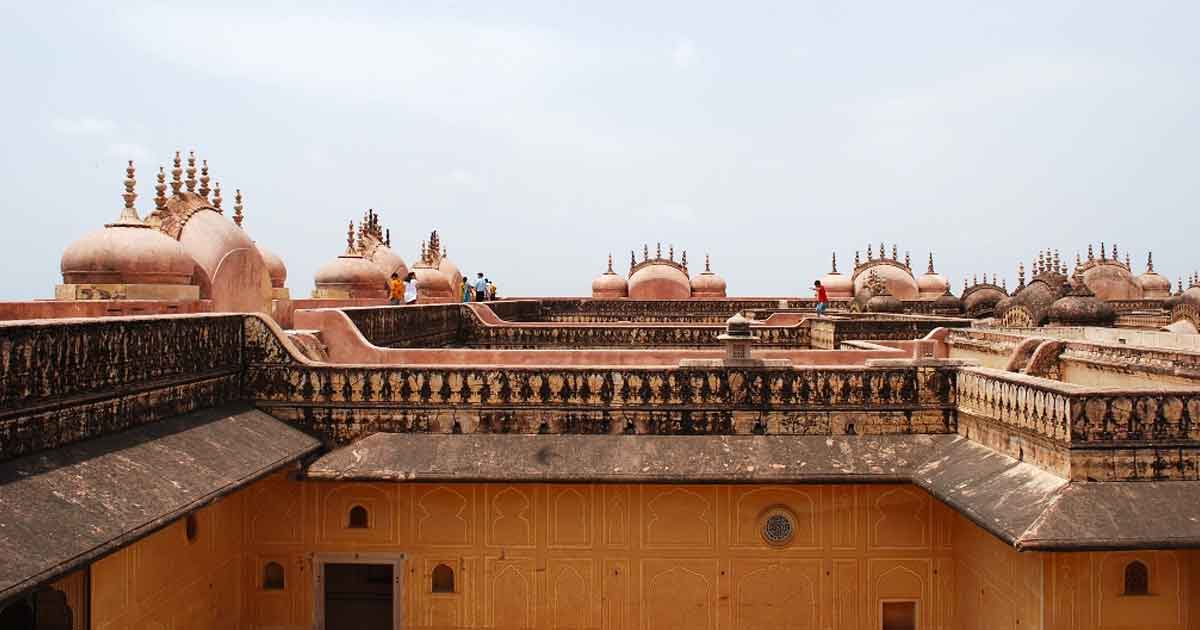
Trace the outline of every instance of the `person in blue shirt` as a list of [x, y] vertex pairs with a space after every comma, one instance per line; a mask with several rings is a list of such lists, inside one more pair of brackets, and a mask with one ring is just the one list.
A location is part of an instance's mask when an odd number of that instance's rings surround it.
[[487, 301], [487, 282], [482, 272], [479, 272], [474, 286], [475, 294], [475, 301], [482, 302]]

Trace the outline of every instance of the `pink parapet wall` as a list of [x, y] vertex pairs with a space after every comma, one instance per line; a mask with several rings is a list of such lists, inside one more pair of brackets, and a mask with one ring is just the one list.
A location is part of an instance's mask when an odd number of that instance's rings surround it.
[[29, 320], [146, 315], [209, 313], [213, 311], [213, 304], [211, 300], [168, 301], [164, 300], [32, 300], [0, 302], [0, 321]]
[[[317, 331], [326, 351], [330, 363], [359, 365], [462, 366], [596, 366], [677, 366], [683, 359], [720, 359], [726, 355], [723, 349], [686, 350], [661, 348], [637, 350], [611, 349], [531, 350], [503, 350], [448, 348], [425, 348], [403, 349], [379, 347], [371, 344], [343, 311], [334, 308], [295, 311], [295, 329]], [[947, 354], [943, 331], [936, 331], [922, 340], [872, 343], [855, 350], [797, 350], [763, 349], [754, 351], [755, 358], [790, 360], [795, 367], [830, 366], [863, 366], [870, 359], [946, 358]], [[469, 304], [469, 308], [480, 316], [486, 325], [496, 326], [514, 325], [499, 319], [485, 304]], [[418, 306], [397, 306], [396, 308], [422, 308]], [[786, 313], [787, 320], [798, 316]], [[525, 326], [540, 324], [520, 323]]]

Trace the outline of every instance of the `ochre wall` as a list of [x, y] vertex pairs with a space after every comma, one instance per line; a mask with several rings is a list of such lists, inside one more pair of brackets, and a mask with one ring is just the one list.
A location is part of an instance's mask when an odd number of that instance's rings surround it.
[[197, 526], [195, 541], [187, 541], [185, 519], [179, 519], [158, 532], [91, 565], [91, 627], [95, 630], [141, 629], [150, 630], [204, 630], [241, 627], [241, 580], [244, 510], [244, 495], [242, 491], [195, 512]]
[[[1200, 600], [1200, 564], [1195, 551], [1020, 553], [910, 485], [777, 486], [409, 484], [295, 482], [282, 472], [197, 512], [197, 539], [189, 543], [184, 519], [90, 566], [91, 629], [311, 629], [315, 588], [310, 553], [406, 554], [403, 575], [403, 628], [642, 628], [792, 628], [878, 630], [882, 600], [917, 599], [920, 630], [1200, 630], [1191, 608]], [[763, 512], [781, 504], [796, 515], [797, 528], [790, 546], [770, 548], [760, 535]], [[1150, 596], [1124, 596], [1124, 566], [1137, 559], [1149, 568]], [[439, 563], [455, 569], [455, 593], [432, 594], [431, 573]], [[267, 562], [278, 562], [286, 572], [283, 590], [264, 590], [261, 575]], [[357, 504], [369, 509], [368, 529], [348, 528], [348, 513]], [[76, 607], [82, 573], [56, 584]]]
[[[955, 515], [916, 487], [905, 485], [818, 486], [552, 485], [452, 485], [295, 482], [277, 476], [252, 487], [247, 498], [246, 627], [311, 628], [313, 589], [309, 552], [405, 553], [404, 592], [405, 628], [652, 628], [656, 630], [718, 628], [878, 628], [881, 599], [918, 599], [921, 629], [951, 630], [953, 601], [953, 559], [949, 543]], [[769, 548], [759, 534], [763, 510], [781, 503], [796, 513], [798, 527], [790, 547]], [[456, 593], [432, 594], [431, 571], [441, 562], [455, 569]], [[262, 568], [272, 560], [286, 567], [285, 590], [269, 591], [261, 588]], [[348, 529], [348, 511], [357, 504], [370, 510], [369, 529]]]

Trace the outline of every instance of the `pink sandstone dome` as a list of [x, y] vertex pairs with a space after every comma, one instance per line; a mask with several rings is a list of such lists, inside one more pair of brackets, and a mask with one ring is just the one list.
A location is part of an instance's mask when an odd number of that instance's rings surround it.
[[177, 239], [196, 263], [201, 295], [213, 300], [215, 312], [268, 312], [271, 282], [268, 268], [258, 249], [247, 233], [205, 202], [206, 206], [195, 210], [181, 228]]
[[928, 272], [921, 275], [916, 278], [919, 296], [923, 299], [936, 299], [946, 294], [949, 289], [949, 280], [944, 276], [934, 272]]
[[640, 264], [630, 276], [628, 284], [628, 293], [630, 298], [637, 299], [686, 299], [691, 297], [691, 286], [688, 276], [680, 266], [663, 260], [652, 260]]
[[[181, 245], [169, 236], [145, 223], [138, 217], [134, 202], [137, 198], [134, 164], [129, 160], [124, 183], [124, 206], [117, 220], [101, 229], [88, 233], [67, 247], [59, 261], [65, 284], [140, 284], [191, 285], [195, 263]], [[166, 188], [160, 175], [160, 191]]]
[[836, 251], [831, 258], [831, 271], [819, 279], [826, 291], [829, 298], [852, 298], [854, 295], [854, 287], [853, 282], [850, 276], [839, 273], [837, 269]]
[[353, 298], [382, 298], [388, 295], [388, 278], [375, 264], [357, 254], [345, 254], [323, 265], [316, 273], [314, 278], [317, 289], [343, 291]]
[[61, 257], [60, 264], [64, 284], [147, 284], [190, 285], [195, 263], [179, 243], [156, 229], [146, 226], [114, 225], [88, 233], [67, 247]]
[[691, 285], [692, 297], [726, 297], [727, 284], [723, 278], [712, 272], [707, 270], [692, 278]]
[[286, 266], [280, 257], [269, 250], [261, 246], [256, 244], [258, 250], [266, 265], [272, 288], [280, 289], [286, 286], [287, 273]]
[[1143, 295], [1142, 289], [1135, 281], [1129, 270], [1123, 265], [1117, 262], [1110, 260], [1106, 261], [1097, 261], [1082, 272], [1083, 281], [1089, 291], [1102, 301], [1142, 299]]
[[438, 265], [438, 270], [442, 272], [453, 291], [457, 292], [461, 284], [463, 275], [457, 265], [443, 255]]
[[1172, 288], [1170, 280], [1154, 271], [1152, 253], [1148, 253], [1146, 271], [1135, 278], [1135, 281], [1141, 289], [1144, 298], [1153, 299], [1162, 299], [1170, 297]]
[[1140, 275], [1136, 278], [1136, 282], [1141, 289], [1144, 298], [1165, 298], [1171, 296], [1171, 283], [1169, 279], [1153, 271], [1149, 271]]
[[853, 284], [855, 296], [866, 288], [870, 274], [870, 270], [874, 270], [885, 284], [892, 296], [899, 300], [911, 300], [919, 298], [919, 289], [916, 281], [908, 270], [892, 262], [882, 261], [868, 267], [864, 266], [857, 269], [853, 279]]
[[623, 298], [628, 296], [628, 282], [624, 277], [617, 274], [613, 271], [612, 264], [612, 258], [610, 254], [608, 261], [608, 266], [607, 271], [594, 279], [592, 283], [592, 297], [602, 299]]
[[[448, 275], [438, 269], [422, 263], [409, 270], [417, 276], [419, 300], [423, 303], [456, 302], [462, 300], [457, 291], [457, 285], [449, 285]], [[461, 282], [461, 275], [458, 281]]]
[[853, 297], [854, 291], [854, 283], [849, 276], [834, 271], [822, 276], [820, 280], [822, 285], [826, 288], [827, 295], [831, 298], [849, 298]]
[[409, 269], [404, 260], [389, 247], [383, 243], [379, 243], [368, 251], [366, 258], [376, 265], [389, 279], [393, 272], [397, 274], [402, 278], [407, 276]]
[[606, 272], [593, 280], [592, 285], [592, 296], [595, 298], [620, 298], [627, 297], [628, 287], [628, 283], [625, 278], [613, 272]]

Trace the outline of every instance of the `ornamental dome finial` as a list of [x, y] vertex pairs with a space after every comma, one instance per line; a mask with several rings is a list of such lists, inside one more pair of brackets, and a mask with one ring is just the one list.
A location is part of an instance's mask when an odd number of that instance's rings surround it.
[[173, 194], [176, 196], [180, 194], [183, 185], [181, 177], [182, 172], [180, 151], [175, 151], [172, 173], [172, 179], [171, 186]]
[[233, 220], [241, 228], [244, 218], [243, 211], [243, 197], [240, 189], [235, 189], [235, 196], [234, 213]]
[[114, 223], [105, 225], [107, 227], [121, 226], [140, 227], [146, 227], [138, 215], [134, 203], [137, 197], [135, 190], [136, 183], [135, 174], [135, 168], [132, 160], [128, 160], [126, 171], [126, 176], [124, 180], [124, 192], [122, 195], [124, 202], [124, 206], [118, 218]]
[[210, 180], [208, 170], [207, 160], [206, 159], [202, 161], [198, 193], [202, 196], [207, 197], [210, 191], [208, 184]]
[[157, 182], [155, 188], [156, 192], [155, 201], [156, 210], [160, 212], [165, 210], [167, 199], [165, 195], [166, 186], [165, 179], [165, 169], [161, 165], [157, 177]]
[[213, 208], [218, 212], [222, 212], [221, 206], [222, 200], [220, 184], [218, 180], [214, 185], [212, 201]]
[[196, 187], [196, 160], [194, 151], [189, 151], [189, 156], [187, 162], [187, 167], [186, 171], [187, 177], [185, 181], [186, 188], [188, 192], [194, 192]]

